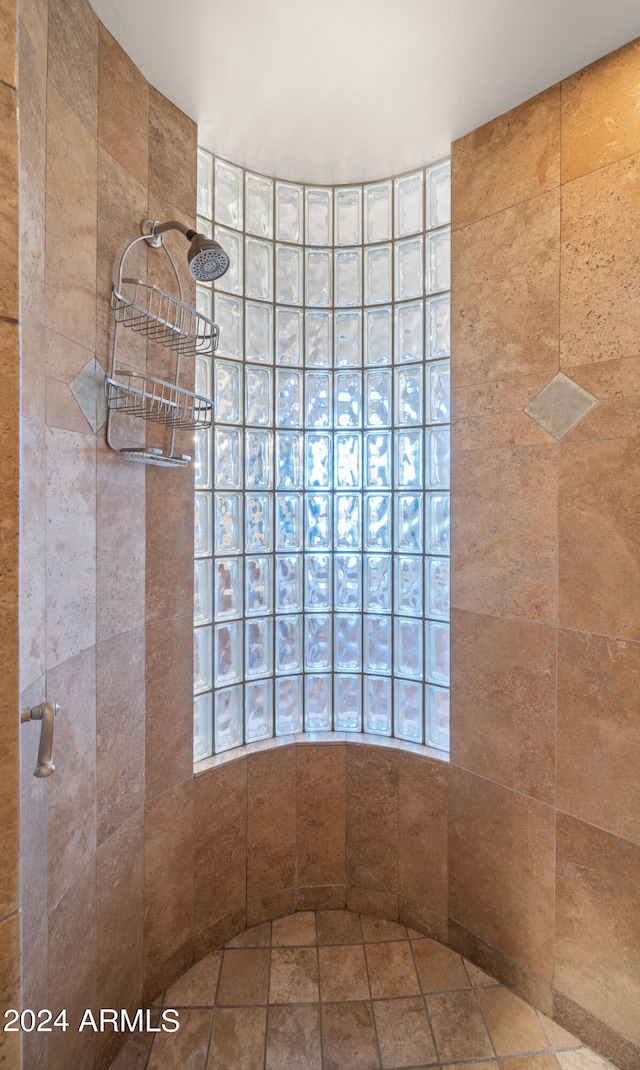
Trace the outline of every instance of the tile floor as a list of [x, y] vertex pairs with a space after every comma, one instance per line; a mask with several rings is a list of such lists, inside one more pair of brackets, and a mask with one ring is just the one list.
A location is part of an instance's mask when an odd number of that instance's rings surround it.
[[451, 950], [399, 924], [346, 911], [301, 912], [248, 929], [192, 967], [163, 995], [164, 1008], [180, 1008], [180, 1031], [133, 1038], [112, 1065], [112, 1070], [367, 1070], [439, 1067], [463, 1070], [611, 1070], [611, 1066], [566, 1031]]

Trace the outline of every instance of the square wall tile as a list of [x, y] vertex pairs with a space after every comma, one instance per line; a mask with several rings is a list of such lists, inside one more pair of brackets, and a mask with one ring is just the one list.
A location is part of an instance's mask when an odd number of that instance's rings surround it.
[[397, 895], [398, 887], [398, 762], [397, 753], [364, 746], [347, 746], [346, 767], [346, 819], [347, 883], [365, 889]]

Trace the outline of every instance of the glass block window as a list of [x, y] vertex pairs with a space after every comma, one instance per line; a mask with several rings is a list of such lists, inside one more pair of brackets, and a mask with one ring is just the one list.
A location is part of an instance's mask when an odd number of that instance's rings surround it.
[[221, 332], [215, 358], [199, 358], [197, 391], [215, 398], [215, 427], [196, 436], [194, 678], [195, 704], [195, 760], [275, 735], [330, 730], [375, 733], [447, 750], [449, 734], [449, 351], [450, 169], [448, 161], [385, 181], [331, 188], [279, 182], [198, 151], [198, 230], [215, 236], [232, 258], [230, 271], [213, 286], [198, 286], [199, 307], [212, 312]]

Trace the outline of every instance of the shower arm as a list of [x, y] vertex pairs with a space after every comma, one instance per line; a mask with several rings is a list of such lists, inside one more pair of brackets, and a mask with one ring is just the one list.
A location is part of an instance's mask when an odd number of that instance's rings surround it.
[[60, 706], [54, 703], [46, 701], [37, 706], [20, 711], [20, 719], [21, 723], [33, 720], [41, 720], [42, 722], [36, 767], [34, 771], [34, 776], [40, 778], [48, 777], [56, 770], [52, 762], [53, 733], [55, 716], [60, 710]]

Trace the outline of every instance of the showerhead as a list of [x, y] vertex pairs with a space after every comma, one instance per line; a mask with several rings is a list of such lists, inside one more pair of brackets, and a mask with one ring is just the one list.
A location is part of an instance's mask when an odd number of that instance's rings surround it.
[[218, 242], [190, 229], [185, 236], [192, 242], [187, 255], [189, 270], [192, 277], [199, 282], [208, 282], [218, 279], [228, 270], [230, 263], [228, 255]]

